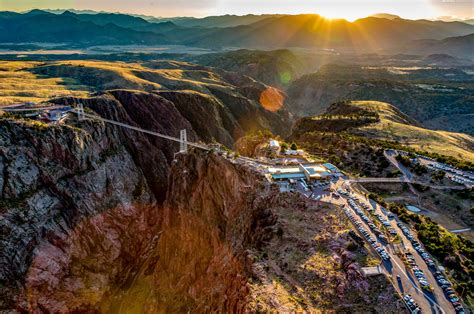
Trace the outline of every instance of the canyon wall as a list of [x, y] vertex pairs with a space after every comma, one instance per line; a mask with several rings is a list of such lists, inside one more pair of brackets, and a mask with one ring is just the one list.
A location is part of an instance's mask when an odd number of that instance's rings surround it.
[[[348, 235], [347, 221], [341, 218], [335, 209], [311, 201], [298, 194], [280, 193], [277, 187], [270, 185], [263, 176], [239, 159], [226, 158], [215, 152], [196, 151], [175, 155], [177, 144], [93, 120], [77, 122], [72, 119], [63, 125], [47, 125], [37, 121], [12, 119], [7, 116], [0, 119], [0, 310], [28, 312], [181, 312], [316, 311], [357, 306], [374, 310], [381, 304], [394, 306], [393, 292], [385, 285], [373, 285], [362, 275], [353, 255], [345, 249], [352, 241]], [[171, 101], [152, 93], [116, 90], [82, 100], [87, 111], [92, 110], [103, 117], [174, 136], [183, 128], [188, 129], [189, 140], [198, 140], [201, 135], [194, 128]], [[78, 99], [62, 98], [59, 103], [74, 104]], [[370, 298], [363, 295], [371, 287]]]
[[119, 206], [129, 206], [133, 203], [155, 204], [156, 199], [147, 182], [142, 170], [134, 161], [133, 157], [122, 142], [117, 129], [108, 127], [99, 122], [86, 122], [81, 125], [81, 129], [71, 126], [49, 127], [37, 122], [0, 120], [0, 233], [0, 257], [1, 307], [12, 306], [12, 296], [24, 287], [26, 275], [33, 259], [41, 245], [59, 243], [70, 236], [71, 231], [85, 219], [89, 219], [110, 209]]

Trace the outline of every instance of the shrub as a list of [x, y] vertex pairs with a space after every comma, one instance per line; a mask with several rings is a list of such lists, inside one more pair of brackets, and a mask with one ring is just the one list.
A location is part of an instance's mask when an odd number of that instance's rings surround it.
[[348, 249], [346, 250], [352, 251], [356, 251], [358, 249], [358, 245], [354, 242], [350, 241], [352, 242], [349, 242], [346, 248]]

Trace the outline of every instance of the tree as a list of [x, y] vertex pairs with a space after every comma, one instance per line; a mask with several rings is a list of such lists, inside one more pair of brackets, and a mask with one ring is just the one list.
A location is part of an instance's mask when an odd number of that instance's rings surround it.
[[292, 151], [293, 150], [297, 150], [298, 148], [297, 144], [296, 143], [292, 143], [290, 147]]
[[442, 180], [445, 176], [446, 173], [443, 171], [439, 170], [437, 171], [432, 174], [432, 178], [436, 180]]

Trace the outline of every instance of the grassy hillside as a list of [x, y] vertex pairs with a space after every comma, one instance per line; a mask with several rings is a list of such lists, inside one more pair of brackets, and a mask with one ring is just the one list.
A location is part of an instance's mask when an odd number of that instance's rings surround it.
[[[210, 141], [216, 140], [231, 147], [234, 140], [245, 134], [245, 132], [267, 129], [279, 134], [288, 134], [291, 118], [286, 109], [284, 93], [277, 89], [239, 74], [178, 61], [149, 61], [144, 63], [95, 61], [82, 61], [34, 62], [3, 62], [3, 77], [0, 71], [0, 93], [3, 104], [27, 101], [42, 101], [63, 96], [85, 97], [91, 92], [103, 92], [117, 90], [139, 91], [161, 96], [171, 101], [170, 106], [177, 108], [191, 123], [203, 140]], [[137, 101], [132, 95], [127, 101]]]
[[304, 76], [292, 83], [288, 90], [292, 112], [301, 116], [323, 114], [330, 104], [342, 100], [356, 100], [367, 99], [390, 103], [412, 118], [418, 121], [425, 127], [436, 129], [451, 130], [474, 135], [474, 129], [467, 124], [462, 123], [467, 115], [474, 114], [474, 108], [472, 104], [474, 100], [474, 93], [473, 76], [468, 74], [468, 71], [458, 68], [442, 68], [413, 66], [367, 66], [343, 64], [329, 64], [321, 68], [318, 72]]
[[52, 77], [33, 73], [30, 71], [41, 64], [34, 62], [12, 62], [0, 61], [0, 106], [5, 105], [24, 102], [40, 102], [56, 96], [60, 96], [71, 95], [80, 97], [87, 95], [89, 88], [81, 84], [72, 78]]
[[426, 151], [432, 153], [436, 153], [468, 161], [474, 162], [474, 137], [466, 134], [428, 130], [414, 124], [415, 122], [390, 104], [376, 101], [353, 101], [349, 102], [342, 102], [331, 105], [328, 109], [326, 114], [314, 117], [299, 119], [293, 131], [294, 136], [298, 137], [315, 132], [331, 133], [336, 132], [347, 134], [378, 141], [387, 141], [403, 145], [419, 151]]
[[[170, 61], [154, 62], [149, 62], [145, 64], [120, 62], [92, 61], [61, 61], [59, 62], [53, 62], [42, 65], [35, 66], [31, 71], [35, 73], [51, 77], [64, 77], [74, 79], [95, 90], [102, 90], [122, 88], [151, 91], [156, 90], [164, 90], [168, 89], [175, 90], [193, 90], [206, 93], [209, 92], [208, 88], [226, 88], [231, 89], [232, 85], [216, 71], [194, 65], [184, 62]], [[257, 84], [257, 82], [248, 82]]]
[[474, 162], [474, 137], [466, 134], [441, 131], [436, 131], [430, 130], [410, 124], [407, 124], [405, 119], [400, 117], [399, 111], [391, 105], [386, 103], [374, 101], [353, 101], [351, 104], [367, 110], [372, 110], [377, 112], [380, 117], [380, 122], [363, 126], [354, 131], [355, 134], [360, 134], [370, 138], [385, 140], [394, 141], [421, 151], [426, 151], [468, 160]]

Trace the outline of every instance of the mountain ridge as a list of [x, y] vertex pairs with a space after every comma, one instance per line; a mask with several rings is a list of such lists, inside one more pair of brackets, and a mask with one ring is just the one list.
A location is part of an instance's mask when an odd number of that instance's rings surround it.
[[[325, 48], [338, 49], [342, 51], [380, 51], [408, 43], [413, 40], [428, 39], [440, 40], [448, 37], [469, 35], [474, 32], [474, 25], [457, 22], [449, 22], [422, 20], [390, 19], [374, 17], [367, 17], [351, 22], [342, 19], [330, 20], [316, 14], [253, 16], [223, 16], [215, 18], [236, 20], [227, 24], [212, 23], [207, 26], [200, 25], [180, 24], [178, 19], [160, 20], [165, 23], [155, 23], [140, 17], [117, 13], [78, 14], [67, 10], [60, 14], [55, 14], [39, 10], [34, 10], [23, 14], [7, 12], [0, 12], [0, 27], [4, 30], [0, 36], [0, 42], [30, 42], [34, 40], [38, 42], [73, 43], [77, 45], [135, 44], [153, 45], [166, 44], [176, 44], [208, 48], [237, 47], [278, 47]], [[65, 28], [64, 33], [58, 30]], [[47, 23], [43, 20], [47, 17]]]
[[360, 101], [342, 101], [330, 105], [322, 115], [302, 118], [296, 122], [291, 137], [304, 137], [305, 133], [317, 132], [346, 133], [370, 139], [395, 143], [409, 147], [418, 151], [426, 151], [474, 162], [474, 137], [466, 134], [424, 129], [415, 121], [407, 116], [391, 104], [383, 102], [366, 100]]

